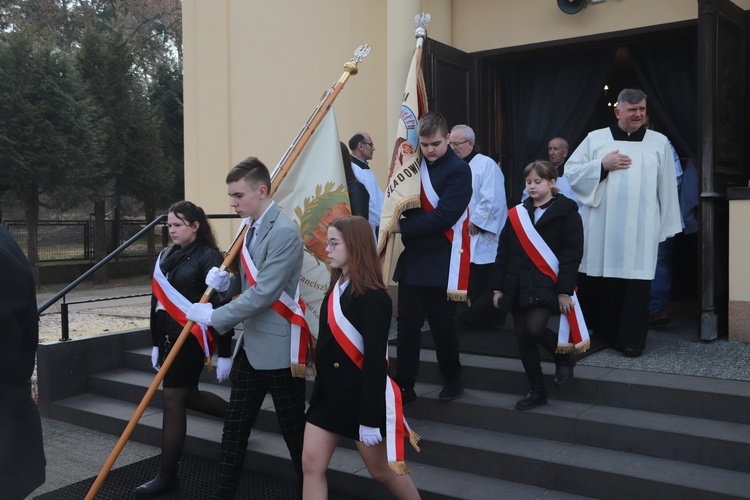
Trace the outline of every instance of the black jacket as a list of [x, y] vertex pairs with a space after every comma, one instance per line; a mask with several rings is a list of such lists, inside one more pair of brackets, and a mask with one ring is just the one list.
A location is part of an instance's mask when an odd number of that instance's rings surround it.
[[[213, 267], [219, 267], [223, 261], [221, 253], [196, 240], [183, 247], [172, 245], [161, 252], [161, 269], [171, 285], [193, 304], [199, 302], [206, 289], [205, 278], [209, 270]], [[164, 328], [160, 328], [156, 318], [156, 299], [152, 296], [151, 307], [150, 324], [153, 342], [153, 346], [162, 346], [166, 334], [175, 339], [181, 332], [183, 327], [169, 316]], [[233, 331], [224, 335], [216, 336], [219, 357], [231, 357], [231, 342]], [[214, 293], [210, 301], [215, 308], [223, 303], [219, 294]]]
[[336, 427], [357, 429], [359, 425], [378, 427], [385, 425], [385, 394], [387, 367], [386, 352], [392, 312], [392, 302], [386, 291], [382, 289], [369, 290], [361, 296], [351, 298], [350, 294], [352, 286], [348, 286], [341, 297], [342, 312], [363, 337], [364, 345], [364, 366], [362, 370], [352, 361], [333, 336], [328, 325], [328, 302], [331, 298], [331, 294], [326, 295], [321, 307], [319, 334], [316, 347], [316, 379], [310, 401], [311, 407], [320, 396], [326, 398], [329, 408], [335, 408]]
[[45, 456], [43, 446], [41, 421], [39, 411], [31, 396], [31, 379], [34, 368], [39, 334], [35, 283], [29, 263], [22, 250], [4, 226], [0, 224], [0, 273], [3, 277], [3, 286], [0, 290], [0, 323], [2, 327], [3, 360], [0, 364], [0, 452], [0, 483], [2, 487], [2, 497], [13, 500], [26, 498], [31, 492], [45, 481]]
[[[572, 295], [583, 253], [583, 231], [582, 222], [577, 210], [577, 204], [558, 192], [554, 201], [535, 224], [535, 228], [559, 260], [558, 284], [539, 271], [523, 249], [510, 221], [507, 221], [501, 233], [492, 279], [492, 289], [501, 291], [504, 295], [501, 304], [501, 309], [506, 311], [511, 307], [524, 308], [534, 306], [544, 307], [559, 315], [557, 295], [562, 294]], [[522, 206], [528, 211], [532, 221], [534, 220], [533, 199], [527, 197]]]
[[444, 233], [456, 223], [467, 208], [472, 197], [472, 176], [470, 166], [449, 148], [445, 154], [427, 167], [432, 185], [440, 200], [435, 210], [427, 212], [421, 208], [416, 208], [405, 211], [400, 221], [401, 237], [404, 249], [398, 259], [393, 278], [398, 284], [445, 287], [448, 281], [451, 253], [451, 244]]

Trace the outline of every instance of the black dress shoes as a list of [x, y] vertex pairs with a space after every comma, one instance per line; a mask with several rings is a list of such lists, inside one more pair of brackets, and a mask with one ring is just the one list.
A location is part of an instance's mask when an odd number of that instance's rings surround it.
[[447, 381], [438, 396], [438, 400], [447, 401], [456, 399], [462, 395], [464, 388], [464, 383], [459, 379], [452, 379]]
[[409, 405], [413, 403], [417, 400], [417, 396], [413, 388], [403, 388], [402, 391], [402, 405], [405, 406]]
[[627, 347], [622, 350], [623, 355], [627, 357], [639, 357], [643, 354], [643, 350], [634, 348]]
[[522, 411], [529, 410], [539, 406], [547, 404], [547, 400], [546, 393], [543, 391], [533, 392], [535, 391], [530, 391], [526, 396], [517, 402], [515, 406], [516, 409]]
[[165, 494], [179, 488], [179, 481], [176, 473], [172, 474], [168, 474], [160, 471], [156, 477], [150, 481], [139, 486], [134, 491], [135, 498], [149, 498]]
[[576, 364], [575, 354], [570, 353], [566, 354], [555, 354], [556, 370], [554, 380], [554, 384], [557, 386], [565, 386], [572, 382], [574, 377], [574, 368]]

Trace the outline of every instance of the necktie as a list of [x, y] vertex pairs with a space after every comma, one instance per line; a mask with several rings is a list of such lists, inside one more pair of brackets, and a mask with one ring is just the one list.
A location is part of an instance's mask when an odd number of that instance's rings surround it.
[[247, 235], [247, 244], [248, 252], [252, 252], [253, 241], [255, 233], [255, 225], [254, 223], [249, 227]]

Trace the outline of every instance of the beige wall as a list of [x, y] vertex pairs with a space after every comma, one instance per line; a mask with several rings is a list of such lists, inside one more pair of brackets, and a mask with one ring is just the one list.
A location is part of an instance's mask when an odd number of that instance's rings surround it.
[[[427, 31], [430, 37], [469, 52], [501, 48], [697, 18], [697, 0], [613, 0], [591, 5], [576, 15], [564, 15], [552, 0], [289, 0], [274, 2], [255, 0], [183, 0], [184, 45], [185, 167], [185, 197], [203, 206], [209, 214], [229, 212], [224, 180], [227, 169], [248, 155], [256, 155], [272, 169], [306, 122], [325, 90], [337, 81], [357, 45], [370, 43], [373, 53], [359, 65], [360, 73], [351, 78], [334, 104], [340, 136], [345, 141], [356, 130], [369, 131], [377, 148], [372, 167], [383, 186], [409, 62], [415, 45], [413, 15], [428, 11], [433, 19]], [[228, 222], [219, 228], [221, 241], [227, 240], [230, 229]], [[735, 0], [743, 8], [750, 11], [750, 0]]]
[[750, 199], [735, 199], [730, 201], [729, 226], [729, 277], [729, 317], [728, 326], [729, 340], [750, 342], [750, 282], [750, 262], [747, 257], [750, 246], [750, 234], [747, 230], [748, 226], [747, 222], [750, 218]]
[[[452, 5], [452, 45], [466, 52], [473, 52], [590, 35], [695, 19], [698, 12], [698, 0], [607, 0], [601, 3], [591, 4], [577, 14], [571, 15], [563, 13], [557, 6], [556, 0], [453, 0]], [[746, 10], [750, 10], [750, 0], [734, 0], [734, 3]]]

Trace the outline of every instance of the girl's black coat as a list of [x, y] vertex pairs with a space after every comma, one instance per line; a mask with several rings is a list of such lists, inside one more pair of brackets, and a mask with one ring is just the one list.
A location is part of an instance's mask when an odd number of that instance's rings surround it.
[[[196, 240], [182, 247], [172, 245], [163, 251], [161, 255], [161, 268], [171, 285], [193, 304], [199, 302], [206, 289], [205, 278], [209, 270], [213, 267], [219, 267], [223, 261], [221, 253]], [[156, 315], [156, 299], [152, 295], [150, 322], [153, 346], [163, 346], [165, 334], [174, 339], [179, 336], [183, 327], [169, 316], [167, 323], [166, 330], [157, 326]], [[223, 335], [216, 335], [218, 357], [232, 357], [231, 342], [233, 330]], [[215, 309], [222, 303], [220, 294], [214, 293], [210, 301]]]
[[364, 366], [361, 370], [349, 357], [333, 335], [328, 324], [328, 302], [333, 299], [331, 294], [326, 295], [321, 307], [320, 324], [315, 356], [317, 374], [309, 405], [314, 406], [319, 398], [327, 398], [327, 408], [335, 410], [329, 417], [332, 421], [326, 423], [325, 428], [343, 434], [348, 429], [357, 430], [359, 425], [381, 427], [385, 421], [385, 384], [388, 367], [386, 356], [392, 309], [391, 299], [384, 289], [367, 290], [363, 295], [351, 297], [351, 284], [345, 290], [341, 298], [341, 311], [363, 337], [364, 347]]
[[[492, 277], [492, 289], [503, 292], [500, 309], [506, 311], [511, 307], [525, 308], [534, 306], [547, 308], [554, 313], [559, 313], [557, 294], [572, 295], [583, 252], [583, 231], [581, 218], [578, 213], [576, 203], [558, 192], [554, 201], [535, 224], [535, 228], [559, 260], [558, 284], [540, 272], [523, 249], [509, 219], [502, 230]], [[520, 208], [528, 211], [533, 222], [533, 199], [527, 198]]]

